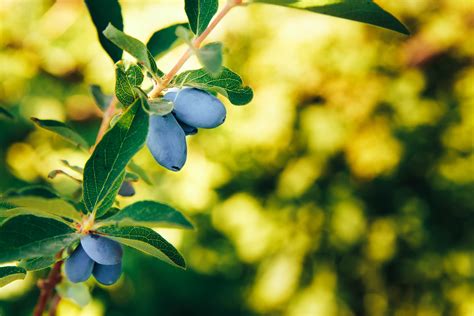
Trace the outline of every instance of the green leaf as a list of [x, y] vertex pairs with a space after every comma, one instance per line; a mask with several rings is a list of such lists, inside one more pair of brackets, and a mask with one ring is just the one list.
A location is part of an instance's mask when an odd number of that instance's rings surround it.
[[20, 261], [19, 266], [27, 270], [28, 271], [36, 271], [45, 269], [51, 266], [55, 263], [60, 260], [60, 259], [55, 256], [48, 256], [44, 257], [39, 257], [23, 260]]
[[143, 109], [143, 99], [139, 97], [127, 110], [118, 121], [104, 136], [85, 165], [83, 185], [83, 200], [87, 210], [90, 212], [98, 212], [109, 208], [112, 204], [116, 194], [115, 189], [119, 185], [118, 180], [123, 177], [124, 170], [131, 159], [143, 146], [147, 137], [149, 120], [147, 113]]
[[125, 107], [131, 104], [136, 100], [137, 95], [132, 84], [129, 80], [123, 67], [121, 64], [117, 64], [115, 70], [116, 75], [115, 92], [117, 98]]
[[4, 197], [23, 196], [35, 196], [47, 198], [59, 198], [59, 196], [55, 191], [48, 187], [39, 185], [31, 185], [33, 186], [28, 186], [18, 189], [12, 189], [4, 193]]
[[102, 33], [109, 23], [115, 25], [119, 30], [123, 30], [123, 23], [120, 4], [119, 4], [118, 0], [85, 0], [88, 9], [93, 22], [96, 28], [101, 45], [115, 63], [121, 59], [123, 51], [108, 40]]
[[222, 51], [222, 43], [215, 42], [217, 43], [210, 43], [204, 46], [198, 50], [197, 55], [199, 60], [202, 65], [211, 76], [215, 77], [219, 75], [222, 70], [222, 64], [223, 60]]
[[65, 124], [65, 123], [53, 120], [41, 120], [37, 118], [32, 117], [31, 120], [38, 126], [42, 128], [50, 131], [62, 137], [66, 140], [75, 145], [84, 149], [88, 149], [89, 145], [80, 135]]
[[265, 3], [272, 4], [294, 8], [332, 16], [361, 22], [374, 25], [408, 35], [410, 32], [399, 20], [372, 1], [370, 0], [252, 0], [256, 3]]
[[148, 104], [147, 110], [150, 114], [163, 116], [170, 113], [173, 110], [174, 106], [173, 102], [169, 100], [167, 100], [163, 98], [156, 98], [158, 99], [147, 100], [147, 106]]
[[91, 300], [91, 296], [90, 291], [88, 287], [84, 282], [78, 283], [73, 283], [65, 280], [55, 287], [57, 291], [62, 298], [70, 299], [71, 300], [81, 307], [86, 306]]
[[105, 197], [102, 203], [102, 207], [101, 207], [97, 210], [96, 217], [98, 218], [102, 217], [108, 213], [111, 209], [110, 209], [114, 203], [116, 197], [120, 188], [125, 177], [125, 171], [123, 171], [115, 181], [112, 185], [108, 193]]
[[126, 75], [129, 81], [133, 86], [137, 86], [137, 87], [141, 85], [144, 79], [144, 77], [143, 72], [141, 67], [135, 64], [131, 64], [126, 70]]
[[[46, 214], [50, 214], [53, 218], [62, 217], [80, 222], [82, 218], [82, 213], [76, 210], [74, 206], [64, 200], [55, 198], [45, 198], [33, 196], [22, 196], [20, 197], [15, 197], [7, 198], [6, 202], [11, 204], [15, 206], [20, 213], [26, 211], [30, 214], [36, 214], [39, 216]], [[0, 211], [0, 215], [5, 212]]]
[[21, 215], [9, 219], [0, 226], [0, 263], [23, 259], [47, 256], [52, 256], [79, 238], [79, 235], [70, 227], [58, 221], [29, 215]]
[[0, 117], [2, 117], [2, 116], [12, 120], [16, 119], [15, 118], [15, 116], [10, 112], [3, 107], [0, 106]]
[[140, 178], [138, 174], [131, 172], [126, 172], [125, 175], [124, 181], [135, 182], [137, 182], [139, 179]]
[[176, 29], [179, 27], [187, 28], [189, 27], [188, 23], [181, 23], [177, 24], [174, 24], [155, 32], [150, 38], [147, 43], [147, 47], [153, 57], [157, 58], [161, 56], [168, 51], [182, 43], [180, 39], [176, 34]]
[[92, 85], [88, 88], [90, 88], [90, 92], [92, 95], [94, 99], [97, 106], [103, 111], [107, 109], [111, 102], [113, 97], [111, 95], [107, 95], [103, 93], [101, 87], [97, 85]]
[[209, 24], [212, 18], [218, 10], [218, 0], [185, 0], [185, 9], [189, 22], [189, 24], [193, 32], [197, 35], [201, 34], [205, 30]]
[[249, 103], [253, 97], [253, 92], [251, 88], [243, 85], [242, 78], [224, 66], [221, 73], [217, 77], [213, 77], [203, 69], [186, 71], [173, 78], [172, 85], [180, 87], [185, 86], [189, 86], [205, 90], [213, 91], [221, 94], [228, 98], [233, 105], [243, 105]]
[[108, 226], [97, 229], [98, 231], [104, 234], [108, 237], [121, 243], [153, 256], [170, 264], [183, 268], [186, 266], [184, 259], [178, 251], [160, 235], [150, 228], [135, 226], [120, 227], [112, 226]]
[[3, 266], [5, 267], [0, 267], [0, 288], [16, 280], [23, 280], [26, 276], [27, 271], [23, 268], [15, 266]]
[[146, 173], [146, 171], [138, 165], [132, 160], [131, 160], [128, 166], [129, 169], [133, 172], [137, 174], [140, 178], [144, 180], [144, 182], [150, 185], [152, 185], [152, 181], [151, 180]]
[[113, 216], [100, 223], [102, 225], [117, 225], [121, 226], [134, 225], [149, 227], [168, 227], [192, 229], [193, 225], [177, 210], [167, 205], [153, 201], [140, 201], [126, 207]]
[[110, 23], [103, 32], [106, 37], [116, 45], [126, 51], [144, 65], [147, 70], [153, 75], [163, 76], [165, 74], [157, 68], [156, 63], [153, 57], [150, 53], [145, 45], [141, 41], [126, 34], [116, 28]]

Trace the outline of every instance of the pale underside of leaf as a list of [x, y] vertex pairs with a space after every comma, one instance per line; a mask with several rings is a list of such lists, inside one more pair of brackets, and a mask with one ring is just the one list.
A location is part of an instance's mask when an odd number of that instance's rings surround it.
[[0, 288], [14, 281], [19, 280], [23, 280], [26, 276], [26, 270], [20, 267], [12, 266], [6, 266], [4, 267], [0, 267]]

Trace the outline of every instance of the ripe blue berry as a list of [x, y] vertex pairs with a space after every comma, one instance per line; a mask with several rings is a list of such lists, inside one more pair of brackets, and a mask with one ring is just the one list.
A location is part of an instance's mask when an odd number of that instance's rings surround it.
[[88, 256], [81, 245], [80, 243], [79, 245], [65, 262], [65, 269], [66, 275], [71, 282], [76, 283], [86, 281], [90, 276], [93, 270], [94, 263], [92, 259]]
[[96, 280], [100, 283], [104, 285], [111, 285], [115, 283], [119, 278], [121, 274], [122, 270], [122, 264], [120, 261], [118, 264], [112, 265], [103, 265], [96, 263], [95, 263], [92, 274], [93, 274]]
[[194, 135], [197, 134], [198, 130], [197, 128], [189, 125], [185, 123], [180, 121], [177, 118], [177, 121], [180, 126], [183, 130], [186, 136], [190, 135]]
[[169, 114], [164, 116], [154, 115], [150, 116], [150, 123], [147, 140], [147, 145], [154, 158], [159, 164], [172, 171], [179, 171], [183, 166], [186, 160], [187, 154], [187, 146], [184, 132], [172, 114]]
[[166, 99], [174, 102], [174, 107], [173, 112], [177, 119], [188, 125], [199, 128], [214, 128], [222, 124], [226, 117], [226, 110], [222, 102], [214, 96], [202, 90], [191, 88], [185, 88], [180, 90], [168, 92], [164, 97]]
[[113, 265], [118, 264], [121, 260], [123, 252], [121, 245], [117, 242], [108, 238], [97, 235], [89, 234], [81, 239], [81, 244], [84, 250], [91, 259], [96, 262], [103, 265]]
[[135, 193], [136, 193], [134, 188], [130, 181], [124, 181], [121, 186], [118, 192], [118, 195], [126, 197], [129, 197], [135, 195]]

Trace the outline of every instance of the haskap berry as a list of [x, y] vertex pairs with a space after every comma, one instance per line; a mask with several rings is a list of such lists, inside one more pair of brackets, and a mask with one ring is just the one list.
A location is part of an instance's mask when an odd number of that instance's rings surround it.
[[185, 133], [171, 113], [164, 116], [154, 115], [150, 115], [150, 124], [147, 139], [147, 145], [154, 158], [159, 164], [172, 171], [179, 171], [185, 163], [187, 155], [187, 148], [185, 136]]
[[71, 255], [65, 262], [65, 271], [67, 276], [70, 281], [74, 283], [83, 282], [87, 280], [90, 276], [93, 270], [94, 262], [86, 253], [80, 244]]
[[120, 261], [120, 263], [113, 265], [103, 265], [96, 263], [95, 262], [94, 267], [92, 273], [96, 280], [100, 283], [104, 285], [111, 285], [115, 283], [119, 278], [121, 274], [122, 268], [122, 264]]
[[66, 261], [65, 266], [66, 275], [71, 282], [76, 283], [86, 281], [92, 274], [99, 283], [106, 285], [114, 284], [120, 278], [122, 267], [122, 255], [123, 251], [120, 244], [108, 238], [96, 235], [90, 234], [82, 238], [81, 242], [71, 255]]
[[126, 197], [129, 197], [135, 195], [135, 190], [131, 182], [129, 181], [124, 181], [121, 186], [118, 192], [118, 195]]
[[220, 125], [225, 121], [226, 115], [226, 110], [224, 105], [219, 99], [205, 91], [194, 88], [187, 87], [176, 91], [172, 90], [165, 94], [164, 98], [173, 102], [174, 104], [173, 113], [178, 120], [190, 126], [198, 128], [214, 128]]

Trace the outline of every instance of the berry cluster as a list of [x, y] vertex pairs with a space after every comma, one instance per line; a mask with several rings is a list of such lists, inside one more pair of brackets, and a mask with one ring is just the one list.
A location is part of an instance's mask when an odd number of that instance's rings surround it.
[[98, 282], [104, 285], [112, 285], [119, 279], [122, 269], [122, 257], [123, 251], [121, 245], [115, 241], [98, 235], [89, 234], [82, 238], [78, 246], [66, 261], [65, 266], [66, 275], [71, 282], [76, 283], [86, 281], [92, 274]]
[[219, 99], [205, 91], [194, 88], [187, 87], [182, 89], [171, 89], [165, 94], [164, 99], [174, 102], [174, 107], [172, 112], [164, 116], [154, 115], [150, 116], [150, 124], [147, 141], [147, 145], [156, 161], [161, 165], [166, 168], [173, 171], [179, 171], [185, 163], [187, 155], [187, 148], [185, 136], [197, 134], [198, 128], [214, 128], [220, 125], [225, 121], [226, 115], [226, 110], [223, 104]]

